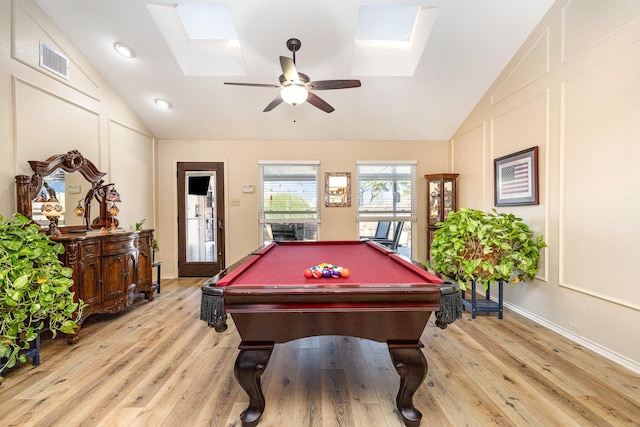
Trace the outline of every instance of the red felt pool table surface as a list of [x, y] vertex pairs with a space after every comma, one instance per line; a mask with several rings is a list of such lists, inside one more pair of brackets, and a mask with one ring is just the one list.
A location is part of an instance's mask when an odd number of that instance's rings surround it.
[[[441, 279], [398, 255], [368, 241], [332, 241], [310, 242], [286, 241], [270, 244], [249, 257], [218, 282], [217, 286], [222, 287], [226, 286], [261, 287], [275, 288], [281, 287], [318, 288], [389, 287], [408, 287], [443, 284]], [[322, 263], [326, 263], [348, 268], [350, 272], [350, 277], [309, 279], [304, 276], [305, 269]]]
[[[369, 241], [332, 241], [310, 242], [288, 241], [270, 244], [249, 255], [205, 283], [202, 293], [211, 301], [203, 299], [204, 319], [221, 331], [226, 329], [226, 312], [230, 313], [241, 339], [234, 370], [237, 380], [249, 396], [250, 404], [240, 416], [243, 427], [254, 427], [266, 406], [259, 377], [266, 368], [275, 344], [311, 336], [330, 335], [352, 336], [387, 343], [392, 362], [400, 376], [400, 385], [395, 403], [405, 424], [410, 427], [418, 426], [422, 415], [412, 404], [413, 395], [425, 378], [427, 367], [420, 338], [432, 313], [441, 310], [441, 289], [446, 290], [441, 278], [429, 273], [423, 266]], [[326, 262], [350, 269], [348, 278], [305, 278], [304, 269]]]

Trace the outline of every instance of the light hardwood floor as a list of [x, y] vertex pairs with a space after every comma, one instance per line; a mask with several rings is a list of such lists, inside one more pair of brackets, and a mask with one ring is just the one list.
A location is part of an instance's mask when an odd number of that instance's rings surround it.
[[[231, 322], [227, 332], [219, 334], [199, 320], [201, 279], [164, 280], [162, 293], [151, 303], [140, 300], [121, 314], [93, 316], [86, 320], [78, 343], [70, 346], [63, 337], [43, 340], [41, 366], [23, 365], [8, 371], [0, 390], [0, 426], [240, 426], [239, 415], [249, 401], [234, 379], [233, 368], [239, 337]], [[424, 415], [421, 426], [599, 426], [640, 425], [640, 376], [613, 363], [508, 310], [503, 321], [492, 315], [471, 320], [469, 315], [442, 331], [430, 321], [422, 337], [429, 373], [413, 400]], [[399, 381], [384, 344], [348, 337], [314, 337], [276, 346], [267, 369], [262, 378], [267, 408], [258, 426], [287, 427], [316, 426], [403, 426], [394, 404]]]

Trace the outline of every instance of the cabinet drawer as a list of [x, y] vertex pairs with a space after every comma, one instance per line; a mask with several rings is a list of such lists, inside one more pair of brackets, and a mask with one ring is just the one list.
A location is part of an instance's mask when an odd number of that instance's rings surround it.
[[97, 241], [93, 242], [89, 242], [79, 245], [79, 252], [81, 260], [87, 258], [93, 257], [97, 257], [101, 256], [101, 242]]
[[102, 251], [104, 256], [119, 254], [129, 252], [135, 250], [135, 237], [125, 239], [105, 241], [103, 242]]

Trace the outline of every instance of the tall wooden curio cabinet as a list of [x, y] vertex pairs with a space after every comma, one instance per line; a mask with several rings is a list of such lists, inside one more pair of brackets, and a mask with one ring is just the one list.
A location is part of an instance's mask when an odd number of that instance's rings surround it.
[[449, 213], [457, 210], [457, 193], [456, 182], [459, 174], [440, 173], [442, 174], [429, 174], [424, 176], [427, 182], [427, 210], [428, 214], [427, 233], [427, 260], [431, 260], [430, 251], [431, 243], [433, 239], [433, 233], [439, 228], [435, 225], [439, 222], [445, 221]]

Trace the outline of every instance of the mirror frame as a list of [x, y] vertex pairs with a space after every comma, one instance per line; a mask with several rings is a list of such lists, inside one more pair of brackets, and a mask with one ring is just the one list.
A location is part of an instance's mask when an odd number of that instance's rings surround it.
[[87, 159], [78, 150], [72, 150], [64, 154], [55, 155], [50, 157], [44, 161], [28, 161], [34, 173], [32, 176], [22, 175], [15, 176], [17, 199], [17, 212], [32, 220], [33, 213], [32, 203], [42, 189], [44, 178], [52, 173], [59, 168], [68, 173], [80, 172], [85, 179], [90, 182], [92, 186], [85, 198], [85, 222], [88, 228], [88, 221], [91, 201], [96, 191], [103, 181], [101, 180], [107, 173], [99, 171], [91, 161]]
[[[325, 172], [325, 207], [351, 207], [351, 172]], [[342, 189], [341, 195], [336, 196], [342, 200], [336, 200], [335, 197], [333, 188], [330, 184], [331, 178], [335, 177], [346, 177], [346, 185], [343, 187], [335, 187]]]

